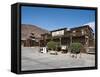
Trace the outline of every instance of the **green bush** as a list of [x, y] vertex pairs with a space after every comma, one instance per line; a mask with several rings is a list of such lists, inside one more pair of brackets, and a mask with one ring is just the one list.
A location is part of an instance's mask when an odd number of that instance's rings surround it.
[[57, 43], [53, 41], [51, 41], [47, 43], [47, 45], [48, 49], [53, 50], [55, 50], [57, 45]]
[[60, 42], [56, 42], [56, 51], [61, 51], [61, 49]]
[[81, 47], [82, 49], [82, 44], [80, 43], [72, 43], [69, 48], [70, 48], [71, 53], [80, 53]]

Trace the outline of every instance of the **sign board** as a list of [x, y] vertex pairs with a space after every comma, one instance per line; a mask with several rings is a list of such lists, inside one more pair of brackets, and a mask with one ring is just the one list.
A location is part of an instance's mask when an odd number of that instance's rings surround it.
[[58, 31], [52, 32], [52, 36], [59, 36], [64, 35], [64, 30], [62, 30]]
[[62, 51], [63, 50], [66, 50], [66, 46], [61, 46]]
[[42, 51], [40, 52], [44, 53], [47, 53], [47, 48], [46, 47], [42, 47]]

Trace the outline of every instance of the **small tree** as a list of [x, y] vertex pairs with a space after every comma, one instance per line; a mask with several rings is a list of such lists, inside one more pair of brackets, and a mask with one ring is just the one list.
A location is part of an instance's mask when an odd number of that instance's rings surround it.
[[55, 50], [57, 45], [56, 42], [52, 41], [48, 42], [47, 45], [48, 49]]
[[82, 44], [80, 43], [72, 43], [69, 48], [70, 48], [71, 53], [77, 54], [80, 53], [81, 47], [82, 49]]

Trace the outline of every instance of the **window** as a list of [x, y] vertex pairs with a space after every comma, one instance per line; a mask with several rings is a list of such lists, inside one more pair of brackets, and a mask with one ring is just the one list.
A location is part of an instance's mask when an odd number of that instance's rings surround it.
[[74, 34], [76, 31], [73, 31]]
[[84, 34], [84, 30], [81, 30], [82, 34], [83, 36]]

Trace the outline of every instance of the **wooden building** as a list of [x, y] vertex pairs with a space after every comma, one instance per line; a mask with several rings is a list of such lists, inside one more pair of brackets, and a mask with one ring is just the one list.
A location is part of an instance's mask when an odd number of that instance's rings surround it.
[[21, 42], [22, 46], [28, 47], [35, 46], [45, 47], [50, 40], [52, 40], [59, 43], [61, 47], [64, 46], [69, 46], [71, 43], [78, 42], [82, 43], [84, 47], [93, 47], [95, 45], [94, 42], [95, 44], [94, 39], [94, 34], [92, 29], [89, 25], [85, 25], [85, 26], [76, 27], [68, 29], [69, 28], [64, 28], [56, 30], [51, 31], [47, 33], [41, 34], [41, 37], [39, 38], [38, 39], [35, 35], [34, 37], [34, 33], [29, 33], [31, 34], [27, 35], [28, 36], [24, 38], [24, 37], [21, 38]]
[[31, 47], [36, 46], [40, 46], [41, 33], [42, 34], [50, 32], [46, 30], [41, 28], [36, 25], [25, 24], [21, 24], [21, 45], [25, 47]]
[[21, 40], [21, 42], [22, 46], [26, 47], [39, 46], [39, 42], [41, 41], [39, 41], [40, 39], [41, 38], [36, 38], [34, 35], [34, 33], [30, 33], [27, 37], [23, 37]]
[[71, 43], [78, 42], [82, 43], [84, 47], [94, 46], [94, 34], [92, 28], [88, 25], [84, 25], [86, 26], [82, 26], [69, 29], [68, 28], [64, 28], [56, 30], [51, 31], [49, 34], [45, 33], [47, 34], [42, 34], [41, 37], [41, 42], [40, 42], [42, 47], [42, 45], [45, 46], [46, 46], [47, 42], [50, 42], [48, 41], [52, 40], [56, 42], [59, 42], [60, 44], [60, 46], [69, 46]]

